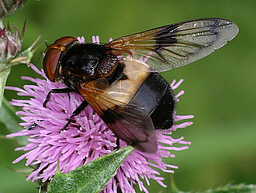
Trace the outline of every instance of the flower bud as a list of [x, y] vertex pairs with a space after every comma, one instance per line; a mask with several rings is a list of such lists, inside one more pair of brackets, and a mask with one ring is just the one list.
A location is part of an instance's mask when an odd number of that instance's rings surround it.
[[0, 63], [5, 63], [5, 64], [16, 56], [21, 50], [22, 44], [22, 40], [20, 34], [16, 28], [15, 27], [15, 32], [12, 31], [9, 26], [6, 28], [0, 28]]
[[26, 2], [26, 0], [0, 0], [0, 20], [1, 20], [8, 16], [12, 14], [18, 9], [23, 7]]

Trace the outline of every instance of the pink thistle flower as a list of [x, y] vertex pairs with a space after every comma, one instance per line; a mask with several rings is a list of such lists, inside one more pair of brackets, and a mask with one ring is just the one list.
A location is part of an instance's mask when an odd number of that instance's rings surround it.
[[[16, 150], [22, 150], [27, 152], [12, 162], [16, 163], [23, 159], [26, 159], [26, 166], [33, 165], [39, 166], [27, 177], [27, 180], [40, 180], [44, 181], [53, 179], [58, 166], [62, 173], [67, 173], [101, 156], [103, 156], [115, 150], [117, 137], [107, 126], [89, 105], [78, 115], [74, 117], [75, 122], [69, 125], [69, 129], [59, 132], [62, 127], [66, 124], [67, 120], [72, 114], [72, 113], [83, 100], [82, 96], [77, 93], [64, 93], [52, 94], [51, 98], [47, 104], [47, 108], [43, 107], [46, 96], [51, 89], [63, 88], [67, 87], [61, 83], [49, 81], [43, 71], [38, 70], [35, 66], [31, 65], [32, 69], [45, 79], [36, 79], [29, 77], [22, 77], [23, 80], [29, 80], [36, 85], [25, 85], [23, 89], [12, 87], [5, 87], [8, 89], [17, 91], [19, 95], [32, 97], [27, 100], [19, 100], [13, 99], [11, 104], [15, 106], [21, 106], [23, 110], [16, 113], [18, 115], [22, 115], [22, 119], [26, 122], [20, 124], [26, 128], [19, 132], [8, 135], [8, 137], [24, 136], [28, 136], [28, 144], [23, 147], [16, 148]], [[116, 193], [118, 188], [127, 193], [135, 193], [134, 184], [138, 184], [140, 191], [148, 192], [141, 179], [144, 179], [149, 186], [149, 179], [153, 179], [165, 188], [166, 186], [163, 182], [164, 178], [158, 175], [160, 173], [153, 168], [157, 168], [165, 172], [174, 173], [173, 169], [177, 169], [177, 166], [167, 164], [163, 162], [162, 158], [175, 157], [169, 150], [176, 151], [187, 149], [190, 142], [184, 140], [183, 136], [177, 139], [171, 138], [171, 133], [177, 129], [186, 127], [192, 124], [192, 122], [185, 122], [178, 124], [165, 131], [157, 130], [156, 135], [158, 143], [158, 151], [154, 154], [149, 154], [141, 152], [135, 149], [125, 160], [118, 169], [115, 177], [111, 179], [102, 192], [107, 193]], [[175, 115], [175, 121], [180, 121], [193, 118], [193, 115], [181, 116]], [[182, 79], [176, 83], [175, 79], [171, 84], [172, 89], [176, 89], [183, 81]], [[174, 97], [178, 101], [179, 96], [185, 92], [181, 91]], [[120, 140], [120, 148], [127, 145], [125, 142]], [[94, 42], [99, 42], [98, 37], [93, 37]], [[83, 42], [84, 38], [79, 38], [79, 41]], [[182, 144], [175, 148], [174, 144]]]

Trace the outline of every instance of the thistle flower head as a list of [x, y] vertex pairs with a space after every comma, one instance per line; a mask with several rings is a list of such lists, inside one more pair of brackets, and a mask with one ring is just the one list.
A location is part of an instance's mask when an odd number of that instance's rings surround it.
[[[14, 163], [26, 158], [26, 165], [37, 165], [38, 167], [28, 176], [27, 180], [40, 180], [44, 181], [49, 180], [55, 175], [57, 168], [63, 173], [67, 173], [101, 156], [103, 156], [116, 149], [116, 145], [117, 138], [114, 134], [94, 111], [89, 105], [78, 115], [74, 117], [74, 122], [70, 125], [68, 130], [59, 132], [62, 127], [66, 124], [72, 113], [84, 99], [77, 93], [64, 93], [52, 94], [46, 108], [42, 105], [46, 98], [46, 96], [51, 89], [66, 88], [64, 84], [56, 82], [52, 82], [47, 79], [43, 71], [38, 70], [35, 66], [31, 65], [32, 69], [45, 78], [43, 79], [35, 79], [28, 77], [22, 77], [23, 79], [32, 81], [36, 85], [25, 85], [23, 89], [11, 87], [6, 88], [18, 91], [18, 95], [27, 96], [32, 97], [27, 100], [14, 100], [10, 103], [16, 106], [21, 106], [23, 110], [17, 112], [25, 122], [20, 124], [25, 127], [22, 131], [8, 135], [8, 137], [23, 136], [28, 136], [28, 143], [25, 147], [20, 147], [16, 149], [26, 151], [26, 153], [15, 160]], [[144, 179], [149, 186], [149, 178], [154, 180], [164, 187], [167, 187], [163, 182], [163, 177], [159, 176], [159, 172], [154, 169], [157, 168], [165, 172], [174, 173], [173, 169], [177, 169], [177, 166], [164, 163], [162, 158], [171, 158], [175, 156], [169, 151], [178, 151], [187, 149], [190, 142], [184, 140], [183, 136], [177, 139], [171, 138], [171, 133], [177, 129], [186, 127], [192, 124], [192, 122], [185, 122], [175, 125], [168, 130], [162, 131], [157, 129], [156, 133], [158, 144], [158, 151], [154, 154], [149, 154], [134, 150], [124, 161], [117, 171], [116, 176], [111, 179], [102, 192], [106, 193], [117, 192], [118, 186], [123, 192], [134, 193], [134, 184], [138, 184], [141, 191], [148, 192], [144, 184], [141, 179]], [[192, 118], [194, 116], [181, 116], [175, 115], [175, 120], [179, 121]], [[176, 89], [180, 85], [183, 80], [177, 82], [174, 80], [171, 84], [172, 89]], [[123, 147], [127, 145], [124, 141], [120, 141], [119, 147]], [[174, 98], [178, 101], [179, 96], [183, 94], [181, 90]], [[178, 148], [173, 144], [181, 144]]]

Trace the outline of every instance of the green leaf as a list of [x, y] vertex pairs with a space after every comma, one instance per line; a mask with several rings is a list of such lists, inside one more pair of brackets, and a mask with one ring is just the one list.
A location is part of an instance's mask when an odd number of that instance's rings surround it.
[[11, 68], [6, 68], [2, 70], [0, 68], [0, 108], [1, 110], [1, 106], [3, 98], [4, 90], [6, 82], [6, 81], [11, 70]]
[[[13, 106], [12, 107], [4, 97], [2, 106], [0, 110], [0, 121], [5, 124], [5, 125], [10, 132], [10, 133], [14, 133], [22, 130], [24, 128], [19, 125], [19, 124], [21, 121], [21, 119], [15, 114], [16, 110]], [[18, 137], [16, 138], [19, 144], [20, 143], [21, 145], [25, 145], [29, 142], [25, 139], [27, 138], [23, 136], [24, 137]]]
[[116, 173], [116, 171], [121, 164], [124, 160], [134, 149], [132, 146], [127, 146], [117, 151], [112, 152], [105, 156], [97, 159], [89, 163], [84, 166], [77, 169], [66, 174], [63, 174], [57, 171], [55, 177], [51, 181], [48, 192], [49, 193], [95, 193], [100, 191]]
[[215, 188], [217, 189], [212, 189], [204, 191], [198, 192], [191, 191], [187, 192], [179, 191], [181, 190], [176, 189], [173, 191], [170, 190], [165, 193], [256, 193], [256, 185], [252, 184], [248, 185], [244, 184], [239, 184], [237, 185], [227, 185], [223, 187]]
[[250, 184], [252, 185], [240, 184], [238, 185], [229, 185], [215, 189], [216, 190], [210, 190], [204, 192], [208, 193], [256, 193], [256, 185]]

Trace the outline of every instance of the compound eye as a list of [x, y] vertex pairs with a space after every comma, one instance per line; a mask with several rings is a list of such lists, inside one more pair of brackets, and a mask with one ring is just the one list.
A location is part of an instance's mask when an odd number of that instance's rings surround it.
[[43, 64], [44, 71], [46, 75], [49, 80], [54, 82], [55, 80], [56, 71], [58, 67], [58, 64], [61, 53], [65, 50], [67, 45], [73, 42], [78, 41], [76, 38], [69, 36], [64, 36], [66, 37], [62, 37], [55, 41], [53, 45], [48, 46], [45, 52], [45, 54]]
[[50, 48], [46, 53], [44, 58], [43, 65], [44, 71], [48, 79], [53, 82], [55, 81], [55, 75], [59, 59], [59, 58], [61, 54], [61, 50], [59, 49], [54, 48]]
[[62, 37], [55, 41], [54, 44], [61, 45], [62, 46], [66, 46], [72, 42], [77, 41], [78, 41], [77, 38], [70, 36], [64, 36], [66, 37]]

